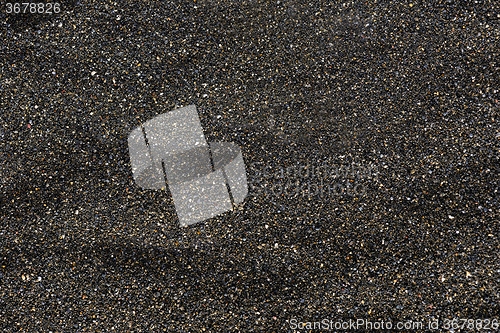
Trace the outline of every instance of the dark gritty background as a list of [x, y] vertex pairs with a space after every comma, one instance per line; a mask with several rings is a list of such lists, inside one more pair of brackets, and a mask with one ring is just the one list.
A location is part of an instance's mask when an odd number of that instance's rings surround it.
[[[496, 1], [368, 1], [195, 1], [84, 1], [63, 3], [61, 14], [16, 17], [6, 13], [2, 2], [0, 34], [0, 326], [4, 332], [107, 332], [288, 331], [291, 317], [304, 321], [357, 318], [393, 320], [428, 320], [434, 318], [498, 318], [500, 273], [499, 254], [499, 102], [500, 6]], [[208, 141], [233, 141], [241, 147], [246, 164], [263, 163], [276, 168], [297, 164], [357, 162], [379, 166], [378, 181], [370, 182], [365, 197], [331, 196], [325, 198], [269, 197], [251, 190], [242, 208], [185, 229], [179, 228], [171, 198], [164, 192], [141, 190], [133, 182], [128, 158], [127, 135], [134, 127], [158, 114], [196, 103]]]

